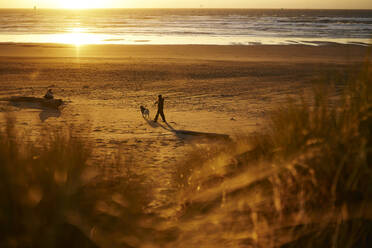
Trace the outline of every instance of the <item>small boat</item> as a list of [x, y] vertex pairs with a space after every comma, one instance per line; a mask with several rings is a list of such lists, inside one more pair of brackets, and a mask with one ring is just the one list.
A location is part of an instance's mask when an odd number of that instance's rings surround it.
[[33, 97], [19, 96], [13, 96], [8, 99], [8, 101], [14, 104], [16, 104], [27, 103], [40, 105], [41, 107], [45, 107], [58, 109], [63, 103], [63, 100], [61, 99], [50, 99]]

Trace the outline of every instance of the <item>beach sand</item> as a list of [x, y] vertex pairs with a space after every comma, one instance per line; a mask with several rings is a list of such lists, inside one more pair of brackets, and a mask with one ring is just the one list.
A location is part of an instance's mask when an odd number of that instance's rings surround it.
[[[320, 46], [289, 45], [285, 46], [157, 46], [93, 45], [79, 46], [48, 44], [0, 44], [0, 98], [6, 98], [10, 96], [43, 96], [48, 88], [52, 88], [56, 98], [62, 98], [67, 104], [59, 111], [28, 106], [13, 106], [5, 101], [0, 101], [0, 110], [3, 115], [8, 110], [16, 117], [18, 126], [28, 134], [37, 135], [37, 131], [45, 125], [55, 126], [72, 125], [81, 129], [82, 133], [93, 140], [96, 155], [93, 164], [99, 167], [102, 161], [111, 159], [120, 155], [125, 160], [138, 163], [137, 172], [146, 174], [154, 179], [158, 195], [155, 205], [160, 205], [165, 202], [174, 164], [195, 146], [210, 142], [215, 142], [215, 138], [226, 137], [217, 135], [199, 135], [205, 133], [223, 134], [232, 137], [251, 133], [264, 127], [266, 117], [269, 112], [280, 107], [291, 97], [310, 94], [316, 84], [327, 78], [334, 79], [334, 94], [336, 98], [338, 90], [344, 85], [346, 79], [342, 76], [352, 70], [357, 71], [365, 62], [370, 48], [356, 45], [345, 45], [327, 44]], [[157, 124], [143, 118], [140, 112], [140, 105], [148, 106], [151, 120], [156, 112], [155, 102], [159, 93], [165, 97], [165, 113], [168, 124], [161, 122]], [[100, 176], [110, 178], [115, 177], [116, 168], [104, 168], [107, 173]]]

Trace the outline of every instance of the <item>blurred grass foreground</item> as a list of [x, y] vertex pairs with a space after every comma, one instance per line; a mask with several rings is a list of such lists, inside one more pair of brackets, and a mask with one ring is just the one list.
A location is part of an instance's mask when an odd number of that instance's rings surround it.
[[242, 136], [233, 141], [220, 142], [201, 147], [186, 155], [184, 161], [176, 165], [173, 183], [174, 192], [168, 205], [150, 212], [147, 207], [151, 199], [151, 186], [144, 183], [145, 179], [130, 171], [131, 164], [115, 164], [126, 171], [115, 184], [97, 181], [97, 174], [89, 163], [92, 153], [89, 142], [72, 129], [50, 130], [37, 141], [29, 140], [26, 135], [20, 135], [14, 127], [15, 120], [8, 116], [6, 126], [0, 130], [0, 247], [369, 247], [372, 242], [372, 75], [369, 65], [360, 74], [352, 77], [343, 89], [343, 94], [335, 105], [325, 90], [315, 91], [312, 102], [301, 99], [289, 101], [287, 105], [271, 115], [265, 129], [253, 135]]

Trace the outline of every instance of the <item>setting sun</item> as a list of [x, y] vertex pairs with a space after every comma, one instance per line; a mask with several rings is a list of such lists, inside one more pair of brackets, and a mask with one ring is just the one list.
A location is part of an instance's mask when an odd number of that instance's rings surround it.
[[60, 7], [65, 8], [72, 9], [76, 9], [95, 8], [100, 8], [104, 7], [105, 0], [60, 0]]

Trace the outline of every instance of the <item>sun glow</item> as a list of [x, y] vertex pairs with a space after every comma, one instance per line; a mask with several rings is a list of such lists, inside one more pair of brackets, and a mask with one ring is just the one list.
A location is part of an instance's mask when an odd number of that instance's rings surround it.
[[50, 42], [54, 43], [71, 44], [76, 45], [74, 46], [78, 47], [85, 44], [100, 44], [104, 38], [99, 35], [94, 34], [85, 32], [88, 31], [82, 28], [72, 28], [66, 31], [68, 31], [68, 32], [61, 34], [56, 34], [51, 36]]
[[60, 0], [60, 5], [62, 8], [73, 9], [77, 9], [96, 8], [100, 8], [105, 7], [105, 0]]
[[64, 43], [68, 43], [76, 45], [74, 46], [79, 46], [84, 44], [95, 43], [95, 39], [98, 39], [92, 34], [84, 33], [84, 30], [81, 28], [73, 28], [71, 31], [63, 36], [62, 37], [62, 42]]

